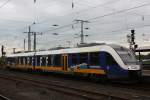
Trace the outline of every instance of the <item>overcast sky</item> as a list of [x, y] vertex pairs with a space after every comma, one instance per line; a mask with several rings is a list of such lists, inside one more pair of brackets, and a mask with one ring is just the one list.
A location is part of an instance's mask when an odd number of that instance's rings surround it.
[[[78, 19], [85, 20], [89, 21], [89, 23], [85, 23], [84, 26], [85, 28], [89, 28], [88, 30], [84, 29], [84, 34], [88, 34], [89, 36], [85, 38], [85, 42], [101, 42], [121, 44], [122, 45], [127, 46], [127, 42], [126, 35], [129, 34], [131, 29], [135, 29], [136, 35], [136, 42], [141, 46], [150, 45], [150, 1], [148, 0], [37, 0], [34, 4], [34, 0], [0, 0], [0, 44], [5, 46], [7, 51], [12, 51], [12, 48], [17, 48], [17, 50], [23, 50], [23, 41], [25, 38], [27, 42], [27, 34], [22, 33], [28, 31], [28, 26], [31, 25], [32, 31], [37, 32], [43, 32], [43, 35], [37, 37], [37, 49], [46, 49], [60, 45], [64, 46], [68, 46], [67, 41], [71, 41], [71, 45], [73, 46], [77, 43], [81, 41], [76, 34], [80, 34], [80, 23], [72, 24], [76, 22], [74, 20]], [[68, 27], [58, 28], [66, 25], [70, 25]], [[58, 33], [58, 35], [53, 35], [53, 33]], [[59, 26], [52, 26], [56, 24]], [[35, 22], [37, 24], [32, 24]], [[60, 29], [55, 30], [56, 28]], [[72, 6], [73, 3], [73, 8]], [[26, 48], [27, 50], [27, 45]]]

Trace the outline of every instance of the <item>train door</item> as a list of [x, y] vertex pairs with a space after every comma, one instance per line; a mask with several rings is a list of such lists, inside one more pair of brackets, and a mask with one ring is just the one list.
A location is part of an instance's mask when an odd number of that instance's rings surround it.
[[62, 60], [63, 70], [67, 71], [68, 65], [68, 55], [62, 55]]

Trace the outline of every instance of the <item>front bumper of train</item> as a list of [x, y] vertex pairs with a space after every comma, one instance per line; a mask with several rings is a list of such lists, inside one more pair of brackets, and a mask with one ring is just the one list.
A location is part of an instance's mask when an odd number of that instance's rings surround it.
[[132, 71], [136, 70], [134, 71], [141, 70], [141, 66], [139, 65], [129, 65], [127, 66], [128, 70], [134, 70]]
[[142, 71], [140, 70], [129, 70], [129, 78], [133, 80], [136, 79], [134, 80], [138, 80], [142, 78]]

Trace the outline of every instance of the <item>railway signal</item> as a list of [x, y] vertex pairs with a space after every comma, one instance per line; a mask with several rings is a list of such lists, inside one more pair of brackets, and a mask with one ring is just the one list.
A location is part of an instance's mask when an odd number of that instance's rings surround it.
[[135, 31], [133, 30], [131, 30], [131, 41], [134, 46], [135, 43]]
[[129, 44], [130, 49], [134, 51], [138, 46], [135, 42], [135, 30], [131, 30], [131, 34], [128, 34], [127, 36], [127, 40]]

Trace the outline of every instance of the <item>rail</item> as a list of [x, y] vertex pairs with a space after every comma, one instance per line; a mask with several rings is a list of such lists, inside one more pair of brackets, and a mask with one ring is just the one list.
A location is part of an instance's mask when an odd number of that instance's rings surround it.
[[1, 78], [17, 82], [31, 83], [30, 84], [35, 86], [44, 88], [55, 91], [69, 95], [75, 96], [91, 100], [104, 100], [102, 99], [115, 100], [113, 99], [118, 100], [130, 100], [130, 96], [118, 95], [116, 95], [108, 93], [106, 94], [107, 93], [102, 93], [90, 91], [76, 88], [72, 87], [64, 86], [60, 84], [49, 83], [40, 81], [38, 81], [31, 79], [24, 78], [22, 77], [21, 79], [21, 77], [6, 75], [0, 74], [0, 78]]
[[0, 100], [12, 100], [7, 97], [0, 94]]

